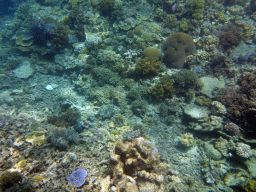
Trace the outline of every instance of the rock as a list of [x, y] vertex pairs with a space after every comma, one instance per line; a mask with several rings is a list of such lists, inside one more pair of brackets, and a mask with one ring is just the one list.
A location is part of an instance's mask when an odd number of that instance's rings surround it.
[[256, 158], [254, 157], [253, 157], [249, 158], [249, 159], [245, 161], [245, 165], [246, 165], [248, 170], [253, 178], [256, 178]]
[[101, 188], [100, 192], [108, 192], [109, 191], [110, 183], [110, 176], [108, 175], [107, 177], [102, 180], [101, 184]]
[[191, 105], [186, 105], [184, 108], [184, 113], [190, 117], [195, 120], [202, 120], [207, 118], [210, 112], [207, 107], [200, 107], [194, 104], [189, 104]]
[[14, 70], [13, 71], [15, 75], [19, 78], [24, 79], [26, 79], [33, 75], [34, 71], [30, 66], [30, 63], [26, 61], [22, 63], [20, 67], [19, 67]]
[[214, 89], [218, 88], [221, 89], [219, 88], [223, 88], [225, 87], [225, 83], [224, 80], [219, 80], [215, 77], [211, 77], [205, 76], [207, 77], [201, 77], [200, 79], [204, 84], [202, 88], [201, 93], [208, 96], [208, 97], [213, 98], [212, 92], [213, 94]]
[[217, 161], [220, 160], [221, 160], [222, 156], [222, 154], [216, 149], [215, 149], [213, 145], [209, 143], [205, 143], [204, 147], [208, 157], [212, 158], [212, 159]]
[[50, 91], [58, 87], [58, 85], [56, 84], [52, 84], [54, 83], [47, 85], [45, 88]]

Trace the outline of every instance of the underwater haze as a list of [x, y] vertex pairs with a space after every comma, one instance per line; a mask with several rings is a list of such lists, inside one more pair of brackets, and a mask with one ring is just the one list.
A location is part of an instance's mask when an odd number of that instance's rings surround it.
[[211, 192], [251, 192], [256, 191], [256, 27], [256, 0], [78, 0], [0, 0], [0, 181], [0, 191], [41, 192], [57, 191], [74, 192], [192, 192], [196, 191]]

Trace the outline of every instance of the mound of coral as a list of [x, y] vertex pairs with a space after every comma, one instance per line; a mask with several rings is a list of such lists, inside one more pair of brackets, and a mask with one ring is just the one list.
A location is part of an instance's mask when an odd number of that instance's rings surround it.
[[110, 181], [108, 186], [105, 186], [105, 190], [109, 191], [110, 187], [112, 191], [119, 191], [130, 192], [145, 191], [150, 192], [159, 191], [163, 191], [163, 185], [164, 177], [161, 173], [161, 165], [159, 157], [158, 151], [151, 142], [141, 137], [135, 139], [130, 142], [121, 142], [116, 145], [114, 150], [111, 153], [110, 161], [111, 179], [109, 176]]

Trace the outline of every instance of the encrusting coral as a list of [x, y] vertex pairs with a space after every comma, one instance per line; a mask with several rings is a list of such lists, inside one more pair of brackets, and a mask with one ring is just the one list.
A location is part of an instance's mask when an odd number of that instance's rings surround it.
[[162, 185], [164, 178], [160, 173], [161, 166], [158, 151], [151, 142], [141, 137], [139, 137], [129, 142], [121, 143], [123, 142], [118, 143], [113, 151], [111, 151], [110, 164], [111, 173], [112, 179], [111, 177], [110, 185], [112, 185], [111, 190], [118, 191], [130, 192], [145, 191], [151, 192], [156, 191], [162, 191], [163, 187]]

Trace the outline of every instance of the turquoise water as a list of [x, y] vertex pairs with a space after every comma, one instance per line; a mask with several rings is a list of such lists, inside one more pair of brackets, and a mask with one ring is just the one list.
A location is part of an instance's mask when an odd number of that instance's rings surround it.
[[255, 17], [256, 1], [188, 0], [177, 1], [173, 0], [132, 0], [128, 1], [114, 0], [23, 0], [2, 0], [0, 4], [0, 114], [0, 171], [0, 191], [95, 191], [131, 192], [136, 191], [147, 192], [164, 191], [255, 191], [256, 172], [255, 129], [256, 116], [255, 103], [256, 76], [255, 69], [256, 54]]

